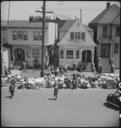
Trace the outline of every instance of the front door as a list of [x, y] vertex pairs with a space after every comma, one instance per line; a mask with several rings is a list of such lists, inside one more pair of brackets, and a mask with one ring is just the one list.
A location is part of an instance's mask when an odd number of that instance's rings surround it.
[[18, 48], [14, 50], [15, 61], [20, 61], [18, 62], [22, 61], [25, 61], [25, 54], [23, 49], [22, 48]]
[[101, 43], [100, 50], [101, 48], [100, 52], [101, 50], [100, 55], [103, 59], [104, 58], [109, 58], [110, 56], [110, 54], [111, 44], [105, 43]]
[[91, 55], [91, 51], [90, 50], [86, 50], [82, 52], [82, 62], [91, 62], [91, 58], [92, 60]]

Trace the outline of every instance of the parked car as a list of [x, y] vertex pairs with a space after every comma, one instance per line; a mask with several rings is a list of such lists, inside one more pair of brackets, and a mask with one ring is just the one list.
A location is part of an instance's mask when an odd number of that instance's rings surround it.
[[113, 93], [108, 94], [107, 98], [106, 99], [107, 103], [111, 105], [112, 106], [118, 107], [119, 109], [120, 105], [120, 101], [119, 97], [120, 99], [120, 95], [119, 91], [116, 91]]

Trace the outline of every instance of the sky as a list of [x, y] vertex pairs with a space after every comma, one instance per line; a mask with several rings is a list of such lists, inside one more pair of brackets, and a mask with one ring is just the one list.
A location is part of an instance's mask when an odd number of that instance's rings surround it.
[[[80, 9], [82, 9], [82, 23], [87, 24], [103, 11], [106, 7], [107, 1], [47, 1], [46, 4], [46, 11], [51, 11], [55, 13], [53, 14], [60, 15], [64, 15], [66, 17], [73, 19], [75, 19], [75, 15], [78, 18], [80, 18]], [[9, 19], [8, 16], [9, 1], [4, 1], [2, 2], [1, 3], [1, 19], [4, 20], [28, 20], [29, 18], [29, 16], [39, 16], [40, 14], [41, 13], [37, 13], [36, 10], [41, 10], [43, 3], [42, 1], [10, 1], [10, 8]], [[111, 5], [114, 4], [118, 5], [120, 8], [120, 3], [115, 1], [108, 1]]]

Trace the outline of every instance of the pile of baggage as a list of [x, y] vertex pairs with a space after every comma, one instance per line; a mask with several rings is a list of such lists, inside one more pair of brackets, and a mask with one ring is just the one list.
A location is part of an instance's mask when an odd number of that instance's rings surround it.
[[[93, 88], [99, 88], [97, 87], [106, 88], [116, 88], [116, 84], [118, 79], [119, 79], [119, 76], [115, 74], [105, 74], [87, 73], [82, 73], [78, 72], [70, 75], [58, 74], [59, 75], [49, 74], [47, 76], [47, 74], [43, 77], [37, 77], [39, 78], [31, 77], [26, 77], [23, 75], [16, 75], [15, 74], [14, 79], [16, 79], [16, 84], [18, 88], [19, 89], [24, 88], [31, 89], [42, 88], [40, 87], [49, 88], [53, 88], [54, 84], [55, 84], [55, 80], [57, 80], [60, 89], [65, 88], [75, 89], [78, 88], [82, 89]], [[13, 76], [9, 77], [8, 77], [2, 81], [4, 85], [7, 81], [7, 83], [11, 83], [10, 82]]]

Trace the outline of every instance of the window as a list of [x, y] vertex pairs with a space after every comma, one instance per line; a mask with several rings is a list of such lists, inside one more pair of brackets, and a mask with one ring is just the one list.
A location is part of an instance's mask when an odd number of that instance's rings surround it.
[[80, 32], [75, 32], [75, 40], [80, 40]]
[[24, 40], [27, 40], [28, 36], [27, 38], [27, 33], [28, 32], [24, 31]]
[[81, 39], [85, 40], [85, 32], [82, 32], [82, 34]]
[[34, 40], [42, 40], [42, 36], [41, 32], [34, 32]]
[[13, 31], [13, 40], [27, 40], [27, 32], [25, 31]]
[[13, 40], [17, 40], [17, 32], [15, 31], [13, 31]]
[[103, 37], [106, 38], [107, 36], [107, 26], [105, 26], [107, 25], [103, 26]]
[[23, 32], [22, 31], [18, 31], [18, 38], [16, 39], [20, 40], [23, 40]]
[[73, 59], [73, 50], [67, 50], [66, 53], [66, 58], [69, 59]]
[[60, 58], [64, 58], [64, 50], [60, 50]]
[[120, 36], [120, 27], [118, 26], [116, 26], [116, 36]]
[[38, 40], [38, 32], [34, 32], [34, 40]]
[[35, 48], [37, 49], [32, 49], [32, 54], [33, 58], [38, 57], [39, 57], [39, 49]]
[[79, 59], [79, 50], [76, 50], [76, 59]]
[[119, 44], [117, 42], [114, 46], [114, 53], [118, 53], [119, 51]]
[[70, 32], [70, 39], [73, 40], [74, 40], [74, 32]]

